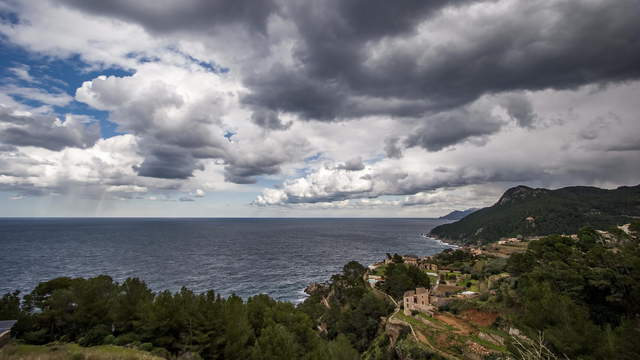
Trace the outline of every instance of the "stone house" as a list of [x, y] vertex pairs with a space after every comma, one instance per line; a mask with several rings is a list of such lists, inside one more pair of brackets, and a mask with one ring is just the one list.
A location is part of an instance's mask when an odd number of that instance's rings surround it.
[[438, 271], [438, 267], [436, 264], [430, 263], [426, 263], [422, 262], [424, 263], [420, 263], [419, 268], [426, 271], [432, 271], [436, 272]]
[[435, 309], [431, 302], [429, 289], [423, 288], [417, 288], [415, 291], [413, 290], [406, 291], [403, 296], [404, 315], [410, 316], [412, 311], [416, 311], [432, 315]]
[[409, 256], [404, 256], [403, 259], [404, 263], [409, 265], [418, 266], [418, 259], [417, 257]]

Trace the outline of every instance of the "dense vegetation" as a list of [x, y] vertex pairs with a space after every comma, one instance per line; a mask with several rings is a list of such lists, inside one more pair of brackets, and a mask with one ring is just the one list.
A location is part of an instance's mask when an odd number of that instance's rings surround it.
[[378, 286], [386, 293], [397, 299], [401, 299], [405, 291], [410, 290], [414, 290], [418, 287], [430, 288], [430, 280], [428, 276], [425, 272], [414, 266], [403, 264], [390, 263], [386, 266], [385, 275], [385, 281]]
[[[278, 302], [265, 295], [254, 296], [244, 302], [238, 297], [223, 298], [211, 291], [201, 294], [196, 294], [185, 288], [175, 294], [167, 291], [154, 293], [140, 280], [131, 277], [119, 285], [106, 275], [92, 278], [57, 278], [40, 284], [29, 294], [24, 297], [22, 305], [16, 302], [17, 294], [6, 294], [0, 303], [0, 314], [5, 318], [13, 318], [17, 314], [18, 322], [12, 329], [14, 336], [30, 344], [42, 344], [54, 341], [76, 342], [84, 346], [104, 344], [129, 345], [166, 357], [189, 354], [191, 358], [218, 359], [356, 359], [358, 354], [346, 336], [338, 330], [332, 333], [329, 340], [323, 339], [315, 329], [315, 322], [304, 312], [285, 302]], [[357, 318], [339, 321], [358, 326]], [[366, 295], [364, 297], [362, 308], [367, 306]], [[349, 339], [357, 344], [355, 336]], [[352, 332], [361, 330], [355, 327]]]
[[583, 225], [601, 229], [630, 222], [631, 218], [640, 216], [640, 185], [631, 187], [623, 187], [613, 190], [608, 190], [591, 187], [568, 187], [556, 190], [536, 189], [520, 186], [508, 190], [495, 205], [477, 211], [454, 223], [441, 225], [433, 229], [431, 233], [440, 238], [470, 244], [481, 244], [495, 241], [502, 237], [506, 237], [559, 234], [575, 234]]
[[351, 262], [344, 266], [342, 273], [333, 276], [329, 285], [315, 292], [298, 307], [312, 318], [317, 319], [321, 329], [328, 339], [334, 339], [344, 335], [358, 351], [363, 352], [368, 348], [379, 333], [380, 329], [379, 321], [381, 316], [385, 316], [391, 313], [394, 307], [383, 294], [377, 294], [369, 290], [369, 286], [365, 282], [363, 278], [366, 268], [356, 262]]
[[531, 242], [526, 253], [510, 256], [506, 267], [513, 276], [498, 289], [497, 298], [506, 308], [504, 312], [513, 314], [516, 325], [532, 336], [537, 332], [541, 332], [552, 351], [572, 359], [640, 359], [640, 346], [637, 341], [640, 336], [640, 247], [638, 239], [619, 238], [614, 241], [591, 229], [582, 229], [577, 240], [556, 235]]
[[[534, 347], [533, 352], [548, 351], [549, 357], [532, 357], [555, 359], [640, 359], [640, 346], [636, 340], [640, 334], [640, 231], [640, 221], [629, 226], [631, 233], [597, 231], [591, 228], [580, 229], [576, 237], [553, 235], [529, 242], [525, 252], [514, 254], [507, 258], [484, 254], [475, 255], [463, 250], [448, 250], [433, 257], [442, 266], [468, 274], [487, 286], [477, 298], [455, 300], [439, 310], [461, 313], [471, 309], [500, 314], [495, 326], [505, 332], [512, 328], [518, 329], [528, 338], [511, 337], [508, 342], [510, 352], [517, 354], [515, 344], [519, 341]], [[539, 338], [541, 347], [534, 345]]]

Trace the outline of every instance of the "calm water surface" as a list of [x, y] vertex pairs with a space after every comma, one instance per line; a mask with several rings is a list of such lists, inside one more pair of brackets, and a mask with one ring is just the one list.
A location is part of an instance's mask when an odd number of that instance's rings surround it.
[[304, 297], [302, 289], [311, 282], [326, 281], [348, 261], [355, 260], [367, 265], [383, 258], [387, 252], [397, 252], [403, 254], [430, 255], [445, 249], [448, 245], [420, 236], [444, 221], [431, 219], [138, 219], [95, 219], [0, 219], [0, 295], [12, 290], [31, 291], [38, 282], [60, 276], [85, 277], [106, 274], [119, 281], [129, 277], [140, 277], [155, 290], [178, 290], [182, 285], [199, 292], [211, 289], [224, 295], [234, 293], [245, 298], [260, 293], [266, 293], [279, 300], [298, 301]]

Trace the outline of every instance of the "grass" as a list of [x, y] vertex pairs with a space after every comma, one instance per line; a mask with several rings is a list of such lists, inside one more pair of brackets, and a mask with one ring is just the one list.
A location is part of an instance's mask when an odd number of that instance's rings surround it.
[[474, 335], [468, 337], [475, 342], [489, 349], [500, 352], [505, 353], [508, 351], [505, 347], [497, 345], [491, 342]]
[[[459, 280], [455, 285], [460, 286], [465, 288], [466, 289], [462, 291], [467, 291], [480, 292], [479, 289], [479, 282], [478, 280], [470, 279], [461, 279], [463, 280]], [[470, 282], [471, 286], [467, 288], [466, 283]]]
[[110, 345], [104, 345], [92, 347], [82, 347], [76, 344], [68, 344], [54, 343], [46, 345], [28, 345], [15, 342], [12, 342], [0, 349], [0, 359], [7, 360], [68, 360], [66, 359], [75, 360], [163, 360], [163, 358], [152, 355], [150, 353], [134, 349]]
[[382, 265], [378, 267], [371, 273], [373, 275], [384, 276], [386, 271], [387, 265]]
[[442, 328], [452, 332], [456, 330], [456, 328], [434, 317], [429, 316], [425, 314], [420, 313], [418, 316]]
[[418, 320], [412, 317], [404, 315], [403, 313], [399, 312], [396, 315], [399, 319], [411, 324], [411, 325], [420, 330], [430, 332], [434, 330], [425, 324]]

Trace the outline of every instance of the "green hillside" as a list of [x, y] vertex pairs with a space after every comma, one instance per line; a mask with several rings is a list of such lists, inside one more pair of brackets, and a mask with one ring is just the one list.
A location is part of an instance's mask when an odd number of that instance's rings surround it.
[[502, 237], [527, 236], [576, 233], [579, 228], [589, 226], [601, 229], [630, 222], [640, 217], [640, 185], [630, 187], [624, 186], [613, 190], [609, 190], [592, 187], [568, 187], [555, 190], [518, 186], [507, 190], [495, 205], [479, 210], [456, 222], [439, 226], [432, 230], [431, 234], [442, 239], [466, 244], [494, 242]]

